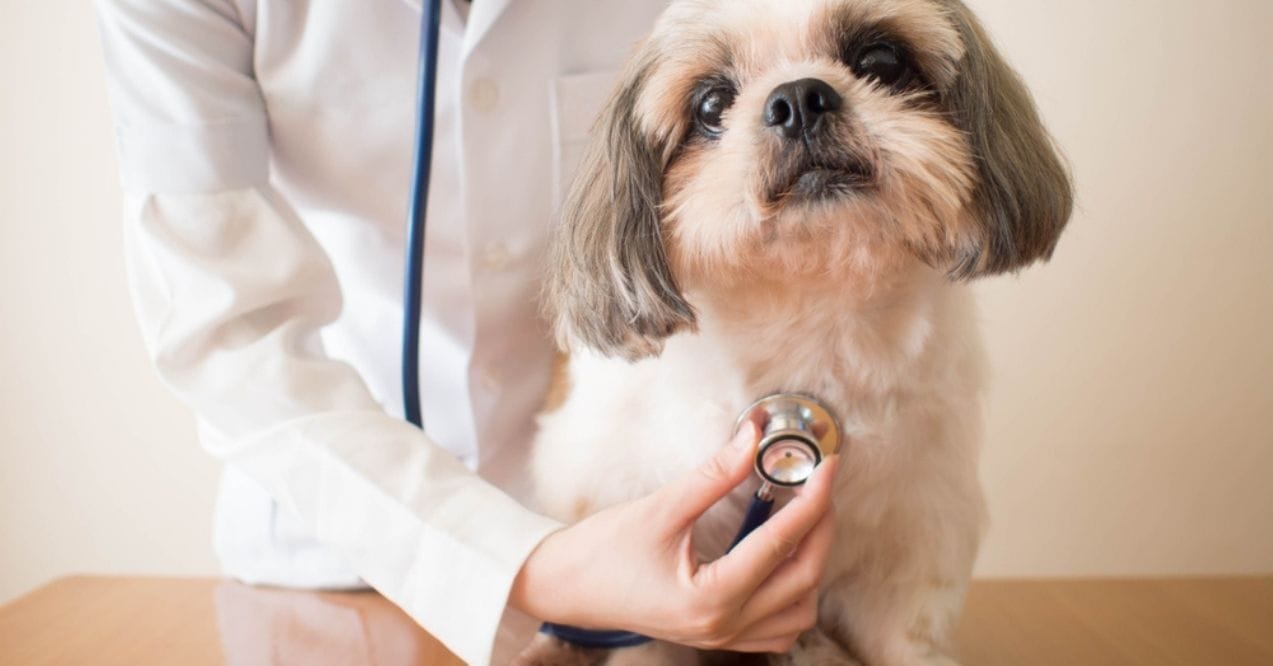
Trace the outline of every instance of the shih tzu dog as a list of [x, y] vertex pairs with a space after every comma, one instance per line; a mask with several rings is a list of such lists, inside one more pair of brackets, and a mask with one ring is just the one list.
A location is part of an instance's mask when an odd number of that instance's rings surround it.
[[[812, 394], [834, 409], [846, 436], [835, 486], [836, 539], [820, 589], [819, 624], [776, 663], [951, 664], [946, 645], [971, 572], [985, 518], [977, 465], [983, 362], [967, 280], [1015, 270], [1050, 256], [1072, 209], [1071, 182], [1028, 92], [961, 0], [674, 0], [632, 58], [600, 121], [565, 208], [550, 267], [547, 303], [568, 354], [565, 398], [542, 416], [532, 465], [542, 510], [566, 522], [650, 492], [708, 458], [729, 438], [735, 415], [757, 398], [780, 390]], [[696, 527], [697, 546], [719, 555], [739, 524], [746, 488], [714, 509]], [[659, 663], [656, 645], [643, 657], [629, 663]]]

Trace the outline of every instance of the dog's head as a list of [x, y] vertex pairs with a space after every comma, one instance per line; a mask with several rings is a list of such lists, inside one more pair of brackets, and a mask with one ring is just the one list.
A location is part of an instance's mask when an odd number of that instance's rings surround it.
[[695, 313], [683, 291], [742, 281], [876, 280], [921, 261], [960, 279], [1014, 270], [1050, 255], [1073, 206], [1070, 181], [1024, 85], [993, 48], [976, 19], [959, 0], [680, 0], [673, 3], [631, 60], [597, 127], [565, 207], [553, 254], [548, 302], [560, 334], [608, 354], [636, 358], [658, 352], [665, 337], [695, 325]]

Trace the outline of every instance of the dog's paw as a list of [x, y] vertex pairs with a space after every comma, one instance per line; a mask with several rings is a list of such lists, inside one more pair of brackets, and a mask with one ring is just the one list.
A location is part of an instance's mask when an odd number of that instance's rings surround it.
[[698, 652], [692, 648], [662, 641], [654, 641], [638, 646], [619, 649], [610, 652], [603, 666], [699, 666]]
[[769, 655], [768, 666], [862, 666], [862, 662], [855, 658], [837, 641], [820, 629], [815, 629], [802, 635], [788, 653]]
[[697, 652], [692, 648], [659, 641], [654, 641], [632, 647], [611, 650], [599, 649], [584, 649], [547, 635], [537, 634], [530, 644], [510, 663], [514, 666], [698, 666]]
[[769, 666], [771, 655], [755, 653], [742, 653], [723, 651], [705, 651], [700, 653], [699, 666]]
[[536, 634], [530, 644], [511, 662], [512, 666], [600, 666], [605, 663], [610, 651], [606, 650], [580, 648], [553, 637], [543, 634]]

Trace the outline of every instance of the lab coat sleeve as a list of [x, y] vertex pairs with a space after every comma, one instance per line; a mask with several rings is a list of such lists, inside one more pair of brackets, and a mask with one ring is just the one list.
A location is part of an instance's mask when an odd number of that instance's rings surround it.
[[339, 313], [340, 291], [329, 260], [289, 205], [269, 184], [267, 117], [252, 71], [252, 39], [232, 2], [216, 0], [99, 0], [97, 5], [117, 126], [121, 171], [126, 193], [126, 248], [131, 287], [145, 343], [163, 379], [215, 434], [210, 452], [256, 479], [285, 508], [301, 518], [315, 536], [341, 552], [357, 573], [470, 663], [487, 663], [512, 581], [528, 553], [559, 524], [528, 510], [472, 472], [418, 430], [383, 411], [352, 367], [326, 356], [317, 331]]

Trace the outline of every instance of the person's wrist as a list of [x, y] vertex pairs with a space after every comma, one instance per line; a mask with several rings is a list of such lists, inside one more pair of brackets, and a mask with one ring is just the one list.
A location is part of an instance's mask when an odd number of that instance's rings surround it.
[[509, 604], [518, 610], [537, 619], [552, 622], [560, 616], [560, 604], [566, 589], [552, 572], [555, 568], [554, 543], [567, 528], [563, 528], [550, 533], [540, 541], [523, 562], [514, 579], [509, 596]]

